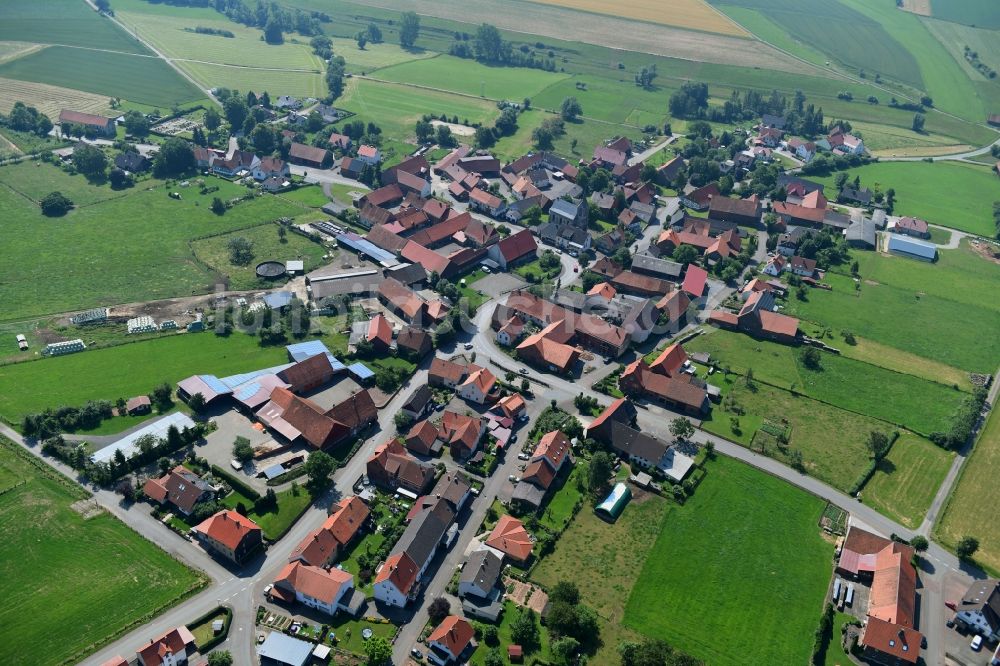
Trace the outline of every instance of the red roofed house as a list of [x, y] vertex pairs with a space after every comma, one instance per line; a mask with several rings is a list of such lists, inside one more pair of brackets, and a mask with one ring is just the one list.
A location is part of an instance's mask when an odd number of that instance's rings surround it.
[[344, 498], [334, 505], [333, 510], [321, 527], [311, 533], [299, 543], [289, 556], [289, 562], [298, 561], [317, 567], [327, 567], [333, 564], [339, 556], [341, 550], [355, 538], [362, 528], [370, 515], [369, 509], [361, 499], [355, 496]]
[[489, 247], [488, 256], [495, 261], [505, 270], [516, 263], [530, 260], [535, 257], [537, 250], [537, 244], [533, 235], [529, 229], [523, 229], [501, 240], [497, 243]]
[[485, 541], [485, 545], [501, 552], [515, 562], [523, 564], [529, 560], [531, 556], [534, 542], [521, 521], [510, 515], [503, 515]]
[[676, 343], [665, 348], [655, 360], [650, 365], [650, 370], [668, 377], [674, 376], [680, 372], [684, 364], [688, 359], [686, 352], [680, 344]]
[[690, 263], [687, 268], [684, 280], [682, 284], [682, 291], [697, 299], [704, 296], [708, 278], [708, 272], [699, 266]]
[[196, 474], [182, 465], [179, 465], [160, 478], [147, 480], [143, 490], [147, 497], [161, 505], [168, 504], [175, 508], [185, 515], [189, 515], [198, 502], [210, 500], [214, 494], [211, 485], [203, 480]]
[[619, 380], [620, 389], [628, 395], [637, 395], [652, 399], [684, 413], [695, 415], [704, 414], [708, 409], [708, 398], [706, 385], [701, 381], [681, 372], [671, 376], [663, 374], [665, 367], [661, 364], [658, 371], [653, 371], [641, 357], [626, 367]]
[[570, 346], [565, 342], [572, 337], [573, 332], [567, 329], [564, 319], [553, 322], [539, 332], [528, 337], [516, 347], [516, 353], [518, 357], [532, 364], [565, 374], [572, 371], [581, 354], [580, 350]]
[[721, 196], [713, 196], [710, 202], [708, 218], [752, 226], [756, 226], [759, 222], [761, 217], [761, 205], [758, 196], [754, 195], [746, 199], [738, 199]]
[[288, 155], [289, 161], [293, 163], [318, 169], [328, 168], [332, 161], [332, 157], [328, 149], [293, 142], [290, 147]]
[[367, 332], [365, 338], [378, 351], [386, 351], [391, 347], [392, 339], [392, 327], [388, 320], [383, 315], [379, 314], [370, 320]]
[[330, 136], [328, 140], [329, 145], [334, 148], [338, 148], [342, 150], [348, 150], [352, 147], [352, 142], [351, 138], [345, 135], [334, 132]]
[[458, 662], [472, 643], [475, 632], [471, 624], [461, 617], [454, 615], [448, 615], [428, 637], [428, 659], [439, 666], [445, 666], [452, 662]]
[[722, 196], [717, 184], [714, 182], [680, 196], [681, 203], [686, 207], [694, 210], [703, 211], [709, 208], [712, 198]]
[[774, 311], [775, 298], [773, 291], [758, 291], [749, 296], [738, 314], [719, 310], [710, 313], [708, 322], [722, 327], [737, 329], [756, 337], [764, 338], [786, 343], [794, 343], [798, 341], [798, 328], [799, 320]]
[[511, 393], [511, 394], [499, 400], [497, 406], [504, 416], [513, 419], [520, 417], [526, 410], [526, 403], [523, 397], [518, 393]]
[[116, 127], [114, 119], [92, 114], [63, 109], [60, 113], [59, 121], [63, 134], [67, 134], [69, 125], [73, 124], [91, 128], [96, 130], [99, 135], [110, 138], [114, 138], [116, 134]]
[[392, 439], [376, 448], [373, 455], [368, 459], [366, 468], [367, 474], [371, 481], [377, 485], [390, 489], [402, 488], [419, 495], [423, 494], [434, 478], [434, 468], [421, 462], [409, 455], [397, 439]]
[[429, 368], [428, 383], [432, 386], [451, 388], [455, 388], [462, 382], [469, 372], [469, 368], [467, 366], [452, 362], [438, 357], [434, 357]]
[[450, 447], [452, 457], [459, 460], [467, 458], [475, 453], [486, 431], [482, 423], [482, 419], [477, 416], [468, 416], [448, 410], [444, 412], [437, 437]]
[[627, 425], [634, 425], [637, 413], [635, 406], [626, 398], [622, 397], [611, 403], [586, 429], [586, 436], [604, 442], [611, 442], [611, 427], [613, 423], [619, 423]]
[[297, 602], [319, 610], [331, 616], [336, 614], [338, 610], [348, 610], [354, 591], [354, 583], [353, 576], [345, 571], [335, 568], [328, 570], [294, 561], [287, 564], [278, 575], [271, 592], [271, 597], [289, 603]]
[[129, 399], [126, 403], [125, 411], [130, 415], [136, 415], [150, 413], [152, 409], [151, 401], [148, 396], [138, 396]]
[[357, 158], [368, 165], [377, 166], [382, 160], [382, 155], [378, 148], [370, 145], [361, 145], [358, 150]]
[[195, 639], [192, 633], [183, 625], [167, 632], [156, 640], [151, 640], [150, 643], [136, 653], [138, 664], [142, 666], [182, 666], [188, 663], [188, 656], [196, 650]]
[[506, 204], [504, 200], [484, 190], [477, 188], [473, 188], [469, 194], [469, 204], [474, 210], [478, 210], [486, 213], [494, 217], [500, 216], [506, 208]]
[[116, 656], [102, 663], [101, 666], [129, 666], [129, 661], [117, 654]]
[[223, 510], [215, 514], [193, 528], [192, 531], [205, 547], [237, 564], [241, 564], [247, 557], [255, 552], [262, 545], [262, 531], [253, 521], [232, 510]]
[[489, 370], [485, 368], [481, 368], [471, 373], [464, 381], [457, 386], [457, 392], [459, 396], [466, 400], [482, 405], [495, 396], [494, 391], [497, 381], [496, 376]]
[[925, 239], [930, 237], [929, 228], [927, 222], [918, 218], [908, 217], [901, 217], [892, 228], [894, 232], [911, 236]]
[[405, 552], [388, 556], [376, 575], [373, 586], [375, 599], [383, 604], [403, 608], [416, 594], [419, 569], [410, 556]]
[[439, 436], [438, 429], [428, 420], [424, 420], [415, 424], [407, 434], [404, 443], [405, 448], [414, 453], [422, 455], [432, 455], [434, 452], [434, 445]]
[[533, 459], [543, 459], [558, 473], [569, 459], [571, 444], [569, 439], [565, 434], [560, 431], [552, 431], [544, 435], [540, 440], [533, 453]]

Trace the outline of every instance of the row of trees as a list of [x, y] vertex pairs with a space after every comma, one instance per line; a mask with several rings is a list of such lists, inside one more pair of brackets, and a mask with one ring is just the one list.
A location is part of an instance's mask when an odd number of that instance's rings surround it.
[[53, 128], [53, 123], [46, 114], [39, 112], [36, 108], [28, 106], [19, 101], [14, 103], [10, 113], [5, 116], [0, 113], [0, 124], [16, 131], [32, 133], [42, 137], [46, 136]]
[[515, 50], [513, 43], [504, 39], [499, 30], [492, 24], [482, 23], [470, 41], [464, 33], [456, 33], [456, 40], [449, 48], [449, 54], [457, 57], [474, 59], [487, 64], [534, 68], [549, 71], [556, 71], [556, 64], [551, 50], [548, 57], [539, 56], [526, 44]]

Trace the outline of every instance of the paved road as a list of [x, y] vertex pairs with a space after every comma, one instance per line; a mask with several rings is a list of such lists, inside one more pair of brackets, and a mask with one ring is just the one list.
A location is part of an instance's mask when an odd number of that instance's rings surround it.
[[683, 135], [674, 134], [670, 136], [641, 152], [633, 155], [628, 164], [635, 164], [639, 162], [643, 162]]

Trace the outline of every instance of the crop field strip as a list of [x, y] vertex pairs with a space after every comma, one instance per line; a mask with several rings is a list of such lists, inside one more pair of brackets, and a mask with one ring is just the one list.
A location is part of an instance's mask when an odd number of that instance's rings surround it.
[[614, 4], [613, 13], [607, 2], [600, 0], [530, 0], [538, 3], [647, 22], [658, 23], [685, 29], [736, 36], [748, 36], [747, 31], [702, 0], [622, 0]]
[[111, 21], [102, 17], [82, 0], [32, 0], [28, 2], [5, 2], [0, 14], [0, 40], [6, 40], [85, 47], [150, 55], [149, 51], [134, 39], [113, 25]]
[[62, 87], [13, 79], [0, 78], [0, 113], [9, 113], [15, 102], [20, 101], [28, 103], [47, 115], [52, 119], [56, 119], [63, 108], [71, 108], [75, 110], [99, 115], [110, 112], [109, 97]]

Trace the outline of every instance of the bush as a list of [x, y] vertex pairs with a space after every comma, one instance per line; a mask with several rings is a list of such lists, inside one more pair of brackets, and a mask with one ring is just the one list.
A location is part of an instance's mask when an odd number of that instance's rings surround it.
[[832, 604], [827, 604], [822, 615], [818, 628], [816, 630], [812, 657], [811, 662], [817, 666], [822, 666], [825, 662], [825, 656], [832, 638], [832, 634], [834, 611]]
[[56, 217], [64, 215], [71, 210], [74, 206], [73, 202], [59, 191], [53, 191], [41, 199], [40, 206], [43, 214], [50, 217]]

